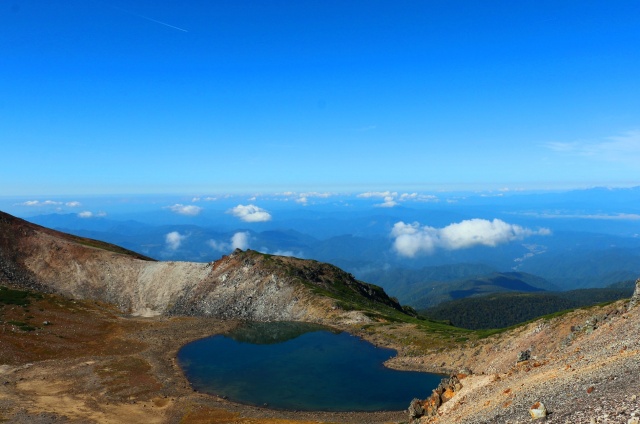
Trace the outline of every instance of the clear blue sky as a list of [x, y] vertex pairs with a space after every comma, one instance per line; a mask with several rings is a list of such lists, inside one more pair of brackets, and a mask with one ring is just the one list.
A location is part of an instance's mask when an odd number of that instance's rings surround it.
[[500, 1], [198, 0], [10, 0], [0, 4], [0, 195], [217, 192], [222, 191], [483, 188], [554, 188], [640, 184], [640, 1]]

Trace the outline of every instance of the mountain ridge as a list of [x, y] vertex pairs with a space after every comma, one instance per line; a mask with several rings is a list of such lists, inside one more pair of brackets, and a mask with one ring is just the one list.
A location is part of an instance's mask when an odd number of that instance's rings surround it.
[[238, 249], [216, 261], [207, 263], [158, 261], [110, 244], [62, 233], [33, 224], [5, 213], [0, 214], [0, 247], [4, 281], [11, 280], [20, 287], [58, 293], [71, 298], [100, 300], [114, 304], [127, 314], [148, 316], [166, 314], [196, 315], [230, 319], [265, 320], [305, 320], [315, 322], [352, 321], [370, 321], [362, 309], [371, 316], [376, 309], [385, 308], [403, 313], [402, 307], [388, 296], [379, 287], [358, 281], [351, 275], [331, 265], [307, 260], [261, 254], [252, 250], [242, 251]]

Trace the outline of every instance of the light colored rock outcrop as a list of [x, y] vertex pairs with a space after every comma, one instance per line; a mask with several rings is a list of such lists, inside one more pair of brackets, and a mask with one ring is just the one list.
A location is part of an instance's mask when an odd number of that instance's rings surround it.
[[629, 304], [628, 306], [628, 310], [630, 310], [636, 306], [640, 303], [640, 278], [638, 278], [635, 283], [635, 289]]

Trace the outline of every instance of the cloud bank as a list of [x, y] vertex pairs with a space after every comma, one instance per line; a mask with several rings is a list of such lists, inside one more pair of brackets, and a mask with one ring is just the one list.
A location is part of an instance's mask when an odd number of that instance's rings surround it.
[[417, 222], [408, 224], [401, 221], [396, 223], [391, 231], [391, 235], [394, 239], [393, 248], [399, 255], [407, 257], [414, 257], [419, 254], [432, 254], [438, 249], [456, 250], [479, 246], [485, 246], [492, 247], [535, 235], [550, 235], [551, 231], [546, 228], [534, 230], [505, 222], [497, 218], [491, 221], [483, 219], [471, 219], [451, 224], [443, 228], [436, 228], [428, 226], [422, 226]]
[[81, 203], [78, 201], [71, 201], [65, 202], [50, 200], [46, 200], [42, 201], [38, 200], [30, 200], [23, 202], [14, 205], [17, 206], [38, 207], [49, 206], [60, 206], [64, 205], [68, 207], [80, 207]]
[[271, 220], [271, 215], [265, 210], [259, 207], [252, 204], [247, 205], [239, 205], [227, 211], [240, 219], [245, 222], [265, 222]]
[[418, 202], [437, 202], [438, 198], [433, 195], [427, 195], [415, 193], [402, 193], [387, 191], [382, 192], [367, 192], [359, 194], [355, 197], [367, 199], [383, 198], [383, 203], [374, 204], [375, 207], [392, 208], [396, 206], [401, 202], [413, 201]]
[[194, 216], [199, 215], [203, 208], [199, 207], [200, 206], [190, 205], [177, 204], [165, 207], [175, 213], [188, 216]]
[[81, 218], [85, 219], [97, 217], [104, 217], [107, 215], [106, 212], [102, 212], [102, 211], [95, 213], [94, 213], [90, 211], [82, 211], [77, 214], [78, 217]]

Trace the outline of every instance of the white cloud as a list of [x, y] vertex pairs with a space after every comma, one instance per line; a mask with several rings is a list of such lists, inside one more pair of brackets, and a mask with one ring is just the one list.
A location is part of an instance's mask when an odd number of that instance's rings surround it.
[[178, 231], [174, 231], [167, 234], [166, 233], [165, 240], [168, 249], [173, 250], [177, 250], [180, 246], [185, 238], [188, 236], [184, 235], [181, 235]]
[[175, 213], [182, 214], [180, 215], [194, 216], [198, 215], [202, 210], [204, 208], [194, 205], [190, 205], [177, 204], [165, 207]]
[[415, 193], [403, 193], [400, 195], [400, 199], [403, 200], [414, 200], [418, 198], [418, 194], [414, 192]]
[[71, 202], [67, 202], [65, 205], [69, 207], [80, 207], [81, 205], [81, 203], [77, 201], [69, 201]]
[[369, 192], [361, 193], [356, 196], [359, 198], [383, 198], [383, 203], [373, 205], [376, 207], [382, 207], [389, 208], [397, 206], [401, 202], [413, 201], [416, 202], [436, 202], [440, 200], [436, 196], [432, 195], [413, 193], [403, 193], [399, 194], [398, 192], [385, 191], [383, 192]]
[[30, 200], [16, 205], [32, 207], [49, 206], [53, 206], [62, 205], [63, 203], [58, 201], [48, 200], [43, 201], [35, 200]]
[[[300, 203], [304, 205], [307, 205], [310, 198], [328, 198], [332, 196], [333, 196], [333, 194], [328, 192], [303, 192], [305, 193], [300, 193], [296, 196], [299, 196], [295, 199], [295, 202]], [[295, 196], [295, 193], [290, 193], [290, 194]]]
[[374, 205], [376, 207], [392, 208], [393, 207], [397, 205], [398, 203], [395, 201], [393, 196], [386, 196], [385, 198], [384, 196], [384, 201], [383, 203]]
[[266, 210], [254, 205], [251, 204], [247, 205], [239, 205], [227, 211], [240, 219], [245, 222], [265, 222], [271, 220], [271, 216]]
[[251, 237], [249, 232], [237, 232], [230, 238], [230, 242], [224, 242], [218, 241], [211, 239], [207, 241], [207, 244], [216, 251], [220, 252], [225, 253], [231, 252], [237, 248], [244, 250], [249, 249], [250, 241]]
[[327, 192], [302, 192], [300, 193], [292, 191], [285, 191], [287, 192], [274, 193], [274, 196], [284, 198], [283, 201], [287, 201], [292, 200], [303, 205], [307, 205], [311, 198], [323, 198], [325, 199], [336, 195], [335, 193]]
[[249, 247], [249, 243], [250, 233], [248, 232], [237, 232], [232, 236], [231, 241], [231, 246], [232, 250], [238, 249], [245, 250]]
[[393, 227], [391, 235], [395, 238], [394, 244], [394, 248], [401, 256], [413, 257], [419, 253], [423, 253], [430, 254], [434, 252], [437, 246], [438, 230], [432, 227], [420, 227], [419, 223], [407, 224], [403, 222], [398, 222]]
[[397, 196], [397, 192], [394, 192], [386, 191], [384, 192], [368, 192], [362, 193], [357, 195], [358, 198], [375, 198], [379, 197], [380, 198], [384, 198], [390, 196]]
[[550, 235], [551, 231], [546, 228], [534, 230], [505, 222], [497, 218], [491, 221], [483, 219], [471, 219], [451, 224], [443, 228], [436, 228], [428, 226], [422, 226], [416, 222], [409, 224], [402, 222], [397, 222], [392, 229], [391, 235], [394, 239], [394, 248], [401, 256], [413, 257], [421, 253], [430, 254], [439, 248], [451, 250], [463, 249], [478, 246], [487, 246], [491, 247], [517, 240], [521, 240], [527, 237], [535, 235]]
[[107, 216], [106, 212], [100, 211], [96, 213], [94, 213], [90, 211], [83, 211], [79, 213], [78, 212], [77, 216], [85, 219], [97, 217], [103, 217]]
[[621, 135], [608, 137], [602, 140], [596, 141], [560, 142], [554, 142], [546, 143], [546, 147], [558, 153], [585, 157], [594, 159], [600, 161], [635, 163], [640, 162], [640, 130], [627, 131]]
[[326, 192], [307, 192], [303, 193], [300, 193], [300, 196], [303, 197], [328, 198], [334, 195], [332, 194], [334, 193]]

